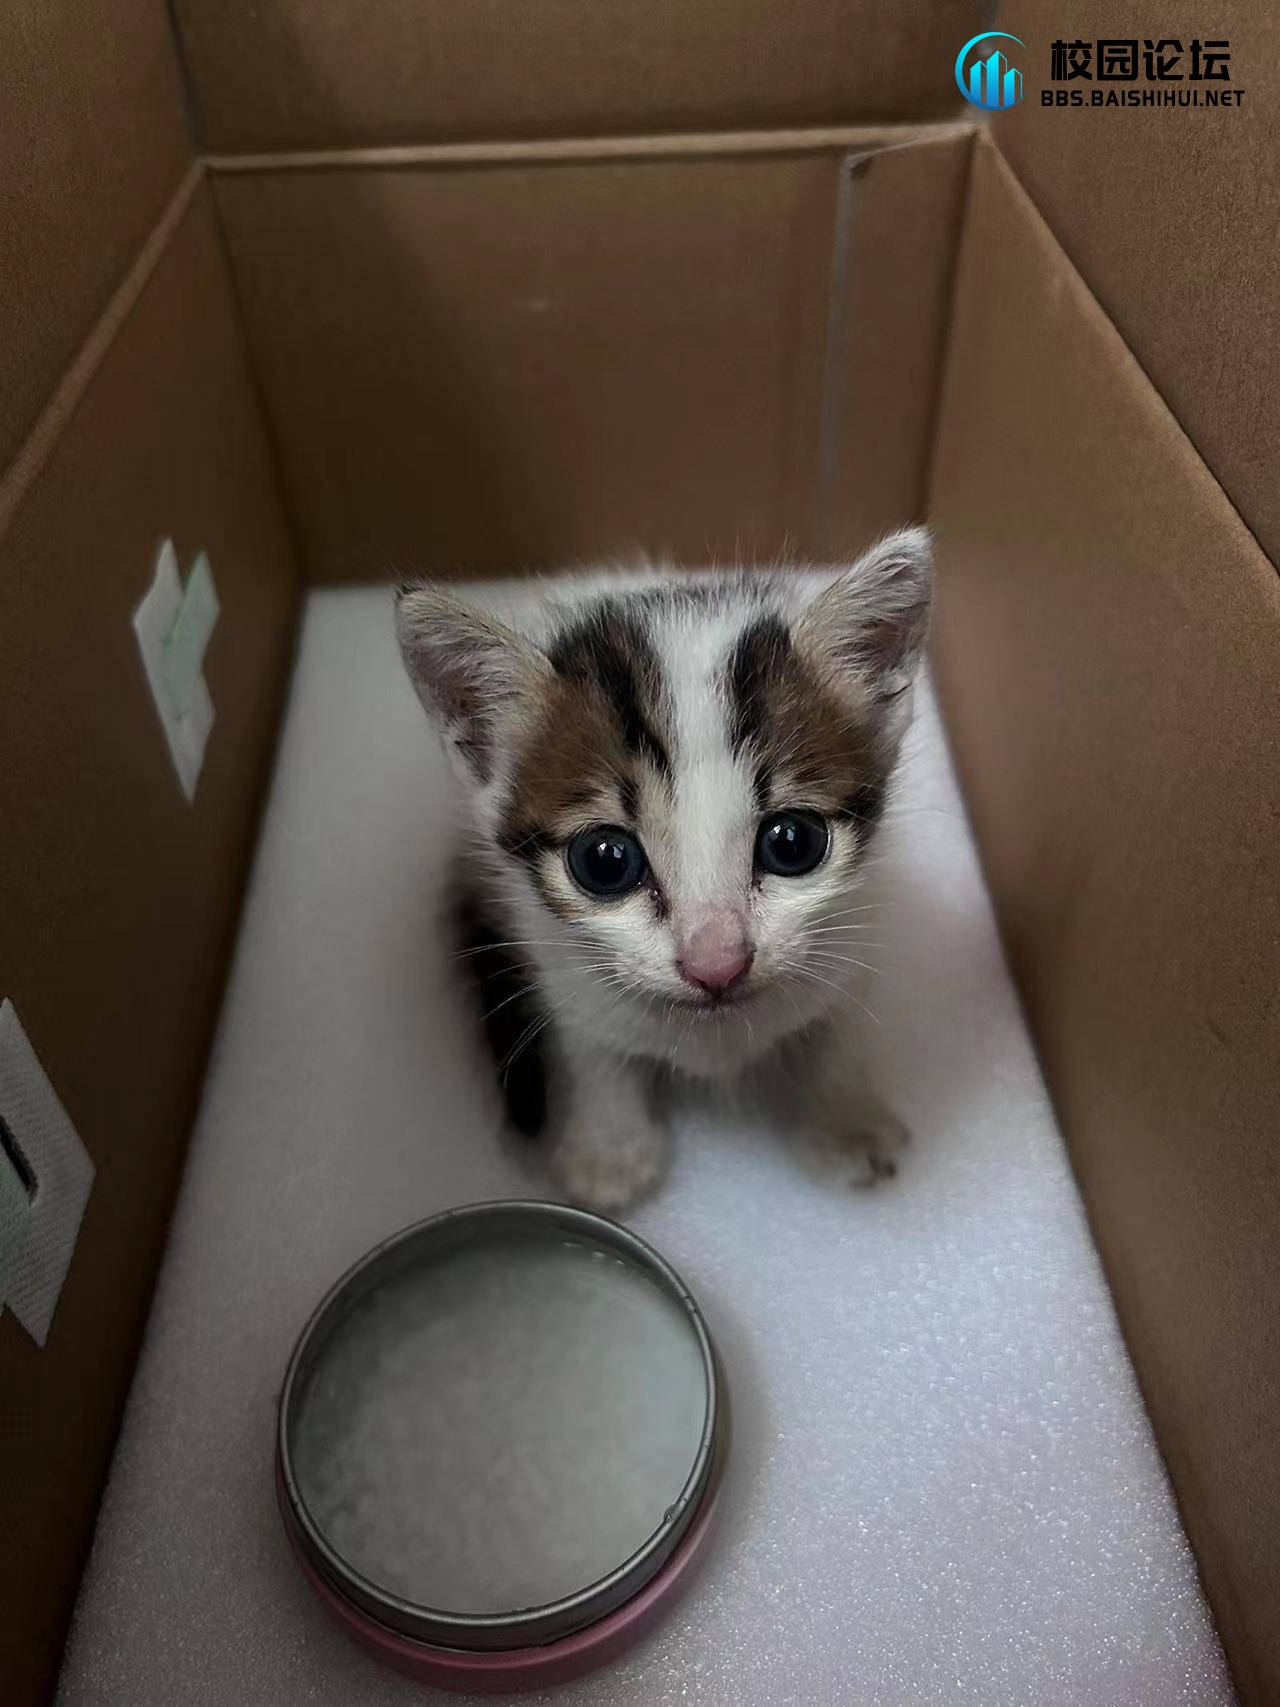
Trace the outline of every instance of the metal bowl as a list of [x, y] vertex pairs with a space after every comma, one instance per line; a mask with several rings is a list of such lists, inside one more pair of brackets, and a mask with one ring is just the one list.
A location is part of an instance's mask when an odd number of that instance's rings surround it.
[[[685, 1577], [683, 1544], [694, 1529], [700, 1539], [718, 1480], [727, 1437], [727, 1401], [718, 1359], [701, 1310], [675, 1271], [642, 1239], [610, 1221], [569, 1207], [539, 1202], [498, 1202], [450, 1211], [403, 1231], [365, 1256], [326, 1295], [302, 1332], [289, 1364], [278, 1411], [277, 1466], [282, 1509], [295, 1549], [332, 1610], [372, 1623], [368, 1635], [402, 1638], [386, 1656], [400, 1664], [418, 1648], [451, 1650], [458, 1658], [551, 1649], [593, 1626], [626, 1625], [626, 1605], [643, 1601], [647, 1616], [659, 1593], [665, 1566], [674, 1582]], [[385, 1572], [352, 1562], [326, 1523], [305, 1466], [318, 1429], [324, 1376], [347, 1351], [397, 1287], [414, 1286], [412, 1310], [430, 1318], [435, 1289], [443, 1302], [464, 1278], [458, 1264], [480, 1257], [500, 1267], [516, 1251], [533, 1257], [557, 1287], [560, 1263], [580, 1263], [583, 1253], [609, 1259], [613, 1286], [635, 1289], [637, 1306], [651, 1313], [660, 1334], [687, 1335], [678, 1352], [684, 1369], [701, 1369], [701, 1414], [691, 1384], [684, 1398], [690, 1415], [688, 1469], [673, 1499], [665, 1487], [652, 1531], [591, 1580], [523, 1605], [481, 1611], [424, 1603], [388, 1586]], [[432, 1390], [447, 1400], [449, 1382], [466, 1379], [475, 1393], [477, 1369], [453, 1369], [454, 1357], [431, 1369]], [[513, 1406], [511, 1434], [537, 1432]], [[556, 1503], [556, 1522], [577, 1523], [573, 1504]], [[550, 1307], [535, 1331], [556, 1335], [555, 1311]], [[519, 1448], [536, 1463], [540, 1440], [522, 1437]], [[452, 1538], [446, 1527], [440, 1537], [445, 1575]], [[580, 1267], [564, 1283], [576, 1289], [592, 1270]], [[607, 1312], [613, 1305], [604, 1293], [592, 1307]], [[582, 1501], [582, 1523], [591, 1522], [590, 1501]], [[683, 1445], [678, 1433], [675, 1463], [683, 1466]], [[505, 1687], [518, 1687], [519, 1679], [507, 1674]], [[628, 1326], [625, 1310], [619, 1318], [619, 1333]]]

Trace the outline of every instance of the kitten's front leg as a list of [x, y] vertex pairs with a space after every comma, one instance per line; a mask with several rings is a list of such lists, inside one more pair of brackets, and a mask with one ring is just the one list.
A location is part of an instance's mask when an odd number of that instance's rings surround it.
[[567, 1053], [563, 1108], [551, 1134], [550, 1169], [567, 1198], [579, 1206], [602, 1213], [615, 1213], [626, 1210], [658, 1188], [668, 1169], [671, 1142], [669, 1124], [643, 1067], [592, 1048], [590, 1053], [572, 1050]]
[[900, 1157], [909, 1140], [909, 1130], [878, 1096], [851, 1040], [833, 1031], [824, 1031], [807, 1040], [808, 1060], [800, 1067], [800, 1081], [809, 1085], [809, 1095], [802, 1114], [803, 1128], [798, 1135], [808, 1162], [824, 1177], [843, 1186], [866, 1189], [896, 1174]]

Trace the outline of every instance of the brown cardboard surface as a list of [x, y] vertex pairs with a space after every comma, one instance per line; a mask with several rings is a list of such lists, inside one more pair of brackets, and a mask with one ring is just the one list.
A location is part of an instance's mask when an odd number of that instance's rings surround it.
[[827, 386], [816, 473], [818, 554], [839, 558], [862, 543], [924, 514], [939, 381], [945, 348], [971, 138], [967, 136], [849, 155], [838, 208], [829, 320]]
[[1243, 1700], [1260, 1705], [1280, 1700], [1280, 1173], [1280, 581], [991, 145], [977, 145], [932, 493], [942, 567], [935, 661], [956, 754], [1000, 918], [1134, 1359]]
[[78, 349], [13, 458], [0, 475], [0, 536], [4, 533], [56, 445], [119, 332], [141, 296], [159, 260], [164, 256], [192, 201], [205, 181], [205, 163], [194, 160], [105, 308]]
[[[1280, 561], [1280, 486], [1275, 473], [1280, 433], [1280, 301], [1276, 286], [1280, 197], [1280, 9], [1269, 0], [1241, 0], [1207, 8], [1196, 0], [1143, 0], [1117, 8], [1112, 0], [1086, 0], [1066, 14], [1047, 0], [1003, 0], [999, 24], [1028, 44], [1021, 58], [1028, 93], [1021, 104], [996, 122], [1000, 144], [1049, 225], [1273, 561]], [[1140, 57], [1137, 83], [1051, 82], [1052, 41], [1110, 37], [1180, 40], [1184, 54], [1173, 70], [1189, 71], [1191, 41], [1228, 40], [1230, 82], [1200, 84], [1201, 90], [1242, 90], [1240, 108], [1042, 108], [1041, 90], [1196, 89], [1190, 82], [1149, 83]]]
[[446, 0], [268, 0], [229, 6], [225, 0], [177, 0], [176, 10], [194, 86], [203, 145], [214, 150], [306, 149], [483, 137], [520, 137], [939, 117], [960, 107], [952, 66], [958, 49], [988, 20], [989, 0], [701, 0], [524, 0], [472, 0], [463, 7]]
[[778, 551], [793, 517], [808, 514], [824, 340], [836, 164], [832, 158], [710, 159], [469, 169], [266, 173], [221, 177], [216, 185], [245, 311], [311, 573], [319, 581], [392, 576], [415, 568], [440, 574], [514, 571], [534, 565], [652, 553], [692, 559]]
[[162, 0], [9, 0], [0, 10], [0, 108], [4, 138], [0, 151], [0, 210], [5, 236], [0, 245], [0, 471], [8, 464], [174, 192], [191, 161], [191, 144], [174, 49]]
[[[9, 788], [0, 848], [0, 979], [96, 1164], [97, 1178], [47, 1346], [39, 1351], [8, 1313], [0, 1324], [0, 1698], [11, 1707], [47, 1698], [150, 1295], [216, 1007], [286, 668], [296, 592], [291, 554], [207, 187], [203, 186], [0, 541], [0, 773]], [[181, 793], [147, 689], [131, 623], [164, 535], [174, 537], [185, 569], [199, 548], [209, 551], [222, 609], [204, 667], [218, 714], [193, 807]]]

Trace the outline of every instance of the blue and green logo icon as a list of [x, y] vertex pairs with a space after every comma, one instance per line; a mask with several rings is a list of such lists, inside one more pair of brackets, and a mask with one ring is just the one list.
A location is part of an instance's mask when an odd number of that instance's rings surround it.
[[1022, 100], [1024, 91], [1022, 73], [1017, 67], [1010, 64], [1005, 54], [995, 43], [1002, 39], [1024, 46], [1020, 39], [1005, 32], [987, 32], [969, 39], [956, 58], [955, 71], [957, 83], [964, 98], [972, 104], [985, 110], [1000, 110], [1014, 106]]

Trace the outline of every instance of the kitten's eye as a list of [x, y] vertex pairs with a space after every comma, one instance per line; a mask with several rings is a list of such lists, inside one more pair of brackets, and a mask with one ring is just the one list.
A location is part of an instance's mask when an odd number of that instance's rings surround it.
[[761, 822], [756, 844], [756, 863], [764, 873], [784, 877], [797, 877], [812, 871], [825, 856], [829, 842], [829, 827], [818, 813], [798, 810], [771, 815]]
[[610, 826], [601, 826], [582, 831], [569, 842], [566, 853], [567, 868], [578, 885], [589, 895], [613, 898], [627, 894], [638, 887], [647, 872], [647, 861], [640, 843], [626, 830]]

